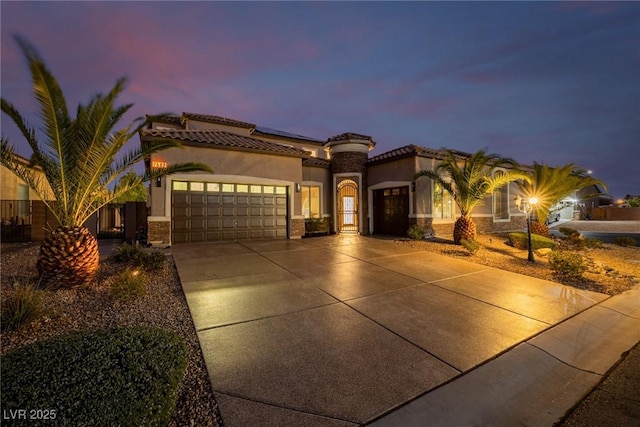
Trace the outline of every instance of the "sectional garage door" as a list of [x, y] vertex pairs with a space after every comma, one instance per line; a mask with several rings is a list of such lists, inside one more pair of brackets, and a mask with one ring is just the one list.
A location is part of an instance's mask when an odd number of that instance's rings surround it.
[[220, 241], [229, 241], [245, 239], [287, 238], [287, 187], [281, 186], [250, 184], [216, 183], [172, 181], [172, 243]]

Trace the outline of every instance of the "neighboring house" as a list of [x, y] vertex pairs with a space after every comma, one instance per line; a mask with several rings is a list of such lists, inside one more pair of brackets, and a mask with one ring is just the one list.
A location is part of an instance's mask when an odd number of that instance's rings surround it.
[[[180, 141], [185, 147], [165, 151], [146, 160], [145, 168], [161, 168], [173, 163], [195, 161], [210, 165], [214, 173], [192, 173], [171, 175], [151, 183], [149, 204], [148, 233], [150, 242], [175, 243], [232, 240], [252, 238], [301, 238], [305, 233], [305, 218], [324, 218], [330, 221], [331, 232], [405, 236], [410, 224], [418, 224], [439, 234], [451, 234], [458, 213], [455, 204], [448, 193], [427, 178], [413, 179], [417, 171], [434, 168], [443, 157], [442, 151], [413, 145], [404, 146], [369, 158], [369, 152], [375, 148], [375, 141], [369, 136], [353, 133], [346, 133], [320, 140], [217, 116], [189, 113], [183, 113], [180, 117], [174, 116], [152, 123], [140, 133], [141, 144], [167, 139]], [[515, 183], [498, 190], [473, 211], [478, 231], [495, 231], [524, 228], [524, 216], [516, 209], [513, 199], [517, 192]]]
[[[48, 218], [45, 206], [36, 193], [31, 190], [25, 182], [4, 166], [0, 164], [0, 197], [1, 235], [3, 241], [26, 241], [34, 239], [41, 240], [46, 236], [43, 227]], [[44, 179], [40, 168], [31, 166], [29, 160], [21, 156], [16, 157], [25, 167], [32, 168]], [[32, 227], [34, 219], [41, 227]]]

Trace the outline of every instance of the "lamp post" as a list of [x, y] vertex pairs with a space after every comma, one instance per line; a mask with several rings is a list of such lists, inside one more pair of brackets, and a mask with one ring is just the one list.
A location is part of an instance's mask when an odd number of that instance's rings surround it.
[[527, 228], [528, 240], [528, 262], [535, 262], [532, 248], [531, 233], [531, 215], [533, 212], [534, 207], [537, 202], [537, 198], [532, 197], [527, 200], [524, 199], [520, 196], [518, 194], [515, 198], [515, 203], [518, 210], [526, 215]]

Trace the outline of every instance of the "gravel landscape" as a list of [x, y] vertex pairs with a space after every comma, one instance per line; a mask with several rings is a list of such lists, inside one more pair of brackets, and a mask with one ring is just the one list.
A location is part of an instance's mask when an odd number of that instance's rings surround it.
[[[108, 257], [102, 260], [99, 274], [94, 286], [66, 290], [46, 291], [44, 300], [45, 312], [42, 317], [18, 331], [3, 332], [1, 336], [2, 354], [24, 345], [74, 331], [133, 325], [152, 325], [175, 331], [183, 337], [189, 349], [189, 359], [184, 380], [179, 392], [176, 410], [171, 425], [221, 426], [222, 422], [214, 397], [194, 327], [170, 252], [166, 251], [168, 262], [158, 271], [154, 273], [146, 295], [130, 301], [114, 299], [109, 292], [111, 283], [123, 267]], [[528, 262], [526, 251], [509, 246], [505, 235], [478, 235], [481, 248], [473, 257], [462, 247], [446, 240], [430, 241], [395, 240], [398, 245], [408, 245], [500, 269], [504, 269], [553, 281], [558, 281], [551, 270], [545, 257], [538, 256], [534, 264]], [[579, 250], [589, 267], [583, 279], [565, 284], [612, 295], [638, 285], [640, 276], [640, 248], [605, 244], [600, 248]], [[33, 243], [8, 246], [3, 244], [1, 258], [2, 273], [1, 282], [3, 298], [15, 283], [36, 283], [35, 266], [39, 245]]]
[[[223, 426], [212, 391], [210, 382], [200, 347], [173, 261], [169, 254], [167, 263], [158, 271], [154, 272], [148, 288], [147, 295], [128, 301], [114, 299], [109, 292], [110, 284], [122, 269], [121, 265], [108, 258], [102, 261], [98, 277], [94, 286], [66, 290], [46, 291], [44, 299], [45, 313], [41, 318], [17, 331], [3, 332], [1, 336], [1, 353], [5, 354], [18, 347], [41, 340], [77, 331], [135, 325], [155, 326], [174, 331], [183, 337], [187, 345], [189, 358], [183, 382], [179, 390], [175, 413], [170, 426]], [[1, 257], [2, 274], [1, 281], [3, 294], [16, 282], [24, 284], [35, 281], [35, 265], [39, 248], [39, 244], [25, 244], [6, 252], [4, 245]]]

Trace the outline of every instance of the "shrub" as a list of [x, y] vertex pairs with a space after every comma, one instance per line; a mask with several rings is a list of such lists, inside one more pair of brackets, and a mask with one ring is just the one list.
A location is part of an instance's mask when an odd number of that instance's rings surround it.
[[561, 277], [575, 279], [580, 278], [587, 268], [584, 264], [582, 256], [574, 252], [564, 251], [554, 251], [549, 256], [549, 263], [550, 267], [555, 274]]
[[310, 233], [325, 232], [329, 232], [329, 221], [325, 218], [306, 218], [305, 221], [305, 233], [310, 234]]
[[604, 246], [603, 245], [602, 241], [596, 238], [585, 238], [583, 242], [584, 246], [588, 247], [589, 248], [601, 248]]
[[1, 312], [1, 322], [2, 330], [10, 331], [19, 329], [35, 320], [41, 316], [43, 312], [43, 292], [31, 284], [24, 285], [17, 283], [9, 290], [2, 300]]
[[[90, 425], [167, 425], [174, 410], [177, 390], [183, 377], [187, 361], [187, 350], [183, 340], [175, 333], [157, 328], [137, 327], [128, 327], [77, 333], [39, 342], [16, 349], [1, 358], [2, 376], [1, 389], [4, 411], [26, 408], [40, 408], [55, 416], [55, 425], [69, 426]], [[40, 425], [51, 425], [52, 420], [43, 420]], [[34, 419], [29, 425], [38, 425]]]
[[630, 237], [616, 237], [614, 241], [615, 244], [620, 246], [627, 247], [632, 247], [636, 246], [636, 241], [634, 238]]
[[[523, 232], [513, 232], [509, 234], [510, 244], [515, 247], [519, 249], [528, 249], [528, 237], [527, 233]], [[537, 250], [543, 248], [549, 248], [554, 249], [556, 245], [552, 239], [542, 236], [534, 234], [531, 235], [532, 245], [532, 250]]]
[[146, 257], [146, 253], [142, 247], [138, 245], [126, 243], [124, 243], [114, 248], [113, 259], [118, 262], [127, 263], [132, 265], [139, 266], [143, 265]]
[[462, 246], [467, 250], [470, 255], [475, 255], [478, 251], [480, 249], [480, 245], [478, 241], [476, 240], [472, 240], [462, 239], [461, 242]]
[[115, 281], [111, 285], [111, 295], [117, 299], [128, 300], [145, 295], [147, 292], [148, 276], [139, 270], [126, 270], [121, 272]]
[[146, 258], [144, 262], [144, 268], [148, 270], [155, 270], [159, 269], [163, 266], [166, 261], [166, 255], [159, 251], [151, 251], [146, 254]]
[[561, 227], [557, 230], [560, 232], [565, 236], [570, 238], [577, 235], [578, 237], [580, 234], [577, 230], [567, 227]]
[[138, 267], [142, 267], [148, 270], [160, 269], [166, 260], [166, 256], [162, 252], [156, 251], [146, 251], [142, 246], [127, 243], [123, 243], [114, 249], [113, 259], [117, 262], [127, 263], [132, 266]]
[[407, 232], [407, 236], [415, 240], [419, 240], [423, 238], [425, 233], [423, 229], [416, 224], [412, 224], [414, 225], [411, 225]]

